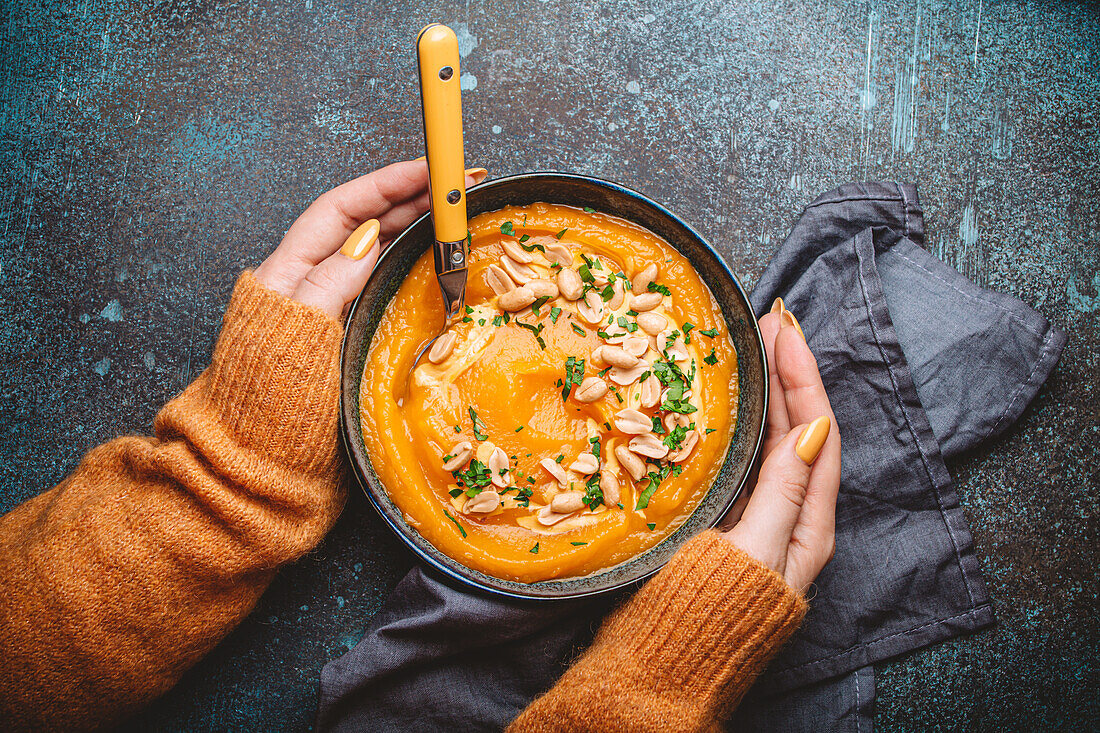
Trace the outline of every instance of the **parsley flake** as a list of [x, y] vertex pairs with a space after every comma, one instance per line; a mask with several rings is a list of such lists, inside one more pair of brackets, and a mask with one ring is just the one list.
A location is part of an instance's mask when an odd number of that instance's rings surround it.
[[457, 527], [461, 534], [464, 539], [467, 538], [467, 533], [460, 523], [444, 508], [444, 513], [451, 522]]

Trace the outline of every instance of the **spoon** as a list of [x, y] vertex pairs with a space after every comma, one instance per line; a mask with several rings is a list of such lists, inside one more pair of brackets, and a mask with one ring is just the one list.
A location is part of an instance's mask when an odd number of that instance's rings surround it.
[[429, 179], [430, 208], [435, 242], [433, 247], [435, 270], [444, 305], [445, 319], [443, 330], [421, 348], [410, 369], [410, 375], [435, 342], [458, 320], [464, 309], [467, 277], [467, 218], [458, 44], [456, 34], [446, 25], [434, 23], [423, 28], [417, 39], [417, 52]]

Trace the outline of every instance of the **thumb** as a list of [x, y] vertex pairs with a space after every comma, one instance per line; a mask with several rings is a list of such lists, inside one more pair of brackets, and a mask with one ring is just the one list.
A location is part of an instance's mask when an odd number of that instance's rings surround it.
[[791, 536], [798, 521], [807, 492], [811, 473], [811, 466], [820, 446], [805, 445], [807, 438], [813, 439], [822, 430], [814, 428], [822, 417], [810, 424], [797, 426], [783, 437], [761, 465], [758, 481], [739, 523], [727, 533], [727, 538], [735, 545], [781, 575], [784, 573]]
[[291, 296], [293, 300], [319, 308], [334, 318], [339, 319], [344, 309], [362, 290], [370, 276], [379, 257], [378, 235], [379, 225], [378, 220], [370, 219], [359, 227], [340, 251], [329, 256], [310, 269]]

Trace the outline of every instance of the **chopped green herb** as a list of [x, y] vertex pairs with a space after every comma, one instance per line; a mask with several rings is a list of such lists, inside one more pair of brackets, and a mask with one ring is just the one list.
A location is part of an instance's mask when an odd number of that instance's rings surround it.
[[528, 252], [532, 252], [537, 249], [545, 253], [545, 248], [543, 245], [536, 243], [528, 245], [521, 243], [528, 239], [527, 235], [523, 235], [525, 237], [520, 239], [520, 245], [522, 249]]
[[571, 392], [573, 385], [579, 386], [583, 381], [585, 368], [585, 360], [574, 357], [569, 357], [566, 362], [565, 367], [565, 379], [562, 391], [562, 397], [563, 401], [567, 400]]
[[636, 508], [638, 510], [647, 508], [650, 500], [659, 485], [669, 474], [671, 469], [667, 466], [657, 471], [650, 471], [647, 475], [648, 483], [639, 496], [637, 501]]
[[595, 209], [590, 207], [584, 207], [583, 210], [586, 213], [595, 213]]
[[500, 327], [504, 322], [502, 316], [498, 315], [498, 316], [494, 317], [492, 321], [493, 326]]
[[567, 227], [556, 234], [556, 239], [561, 240], [562, 238], [568, 230]]
[[481, 319], [479, 319], [478, 322], [479, 326], [484, 326], [486, 322], [487, 321], [483, 318]]
[[652, 432], [657, 435], [660, 435], [666, 433], [660, 417], [658, 416], [652, 416], [651, 420], [652, 424]]
[[594, 277], [591, 273], [589, 265], [585, 264], [578, 267], [578, 273], [583, 281], [587, 283], [594, 283]]
[[525, 426], [521, 425], [517, 427], [514, 432], [518, 433], [519, 432], [525, 428], [523, 427]]
[[501, 233], [507, 236], [515, 236], [515, 234], [513, 222], [507, 221], [501, 225], [500, 229]]
[[463, 490], [460, 488], [452, 489], [448, 492], [452, 498], [455, 498], [463, 493]]
[[460, 425], [457, 424], [453, 426], [454, 428], [454, 432], [459, 433], [461, 432], [461, 428]]
[[666, 296], [671, 296], [671, 290], [666, 286], [662, 285], [652, 281], [648, 284], [647, 289], [651, 292], [658, 292]]
[[460, 523], [444, 508], [444, 513], [451, 522], [457, 527], [461, 534], [464, 539], [467, 537], [467, 533]]
[[474, 313], [474, 309], [470, 306], [466, 305], [468, 306], [465, 306], [465, 313], [468, 314], [472, 314]]
[[564, 454], [560, 454], [555, 458], [555, 462], [559, 463], [559, 464], [563, 462], [564, 460]]
[[709, 365], [713, 365], [717, 364], [718, 359], [715, 353], [715, 349], [712, 347], [710, 354], [704, 357], [703, 361]]
[[491, 477], [489, 469], [486, 464], [475, 458], [470, 463], [468, 469], [452, 471], [452, 474], [459, 484], [477, 492], [486, 487], [491, 483]]
[[675, 450], [679, 449], [687, 434], [688, 428], [681, 426], [677, 426], [662, 440], [663, 444], [671, 450]]
[[699, 333], [707, 336], [713, 338], [717, 336], [718, 332], [716, 328], [709, 329], [700, 329]]
[[716, 431], [716, 429], [712, 428], [707, 428], [704, 433], [709, 435], [709, 434]]
[[577, 333], [578, 335], [585, 336], [587, 332], [580, 326], [576, 322], [571, 322], [570, 325], [573, 331]]
[[546, 350], [546, 345], [545, 340], [541, 337], [541, 333], [544, 328], [544, 324], [535, 325], [522, 322], [517, 319], [515, 322], [517, 326], [525, 329], [531, 331], [534, 335], [541, 349]]
[[588, 506], [590, 510], [595, 510], [600, 504], [604, 503], [604, 497], [601, 487], [599, 486], [600, 476], [599, 471], [588, 479], [585, 486], [585, 495], [582, 500], [584, 504]]
[[550, 295], [544, 295], [546, 296], [541, 296], [534, 301], [531, 306], [533, 312], [536, 316], [539, 315], [539, 310], [546, 302], [550, 300]]
[[684, 337], [684, 345], [690, 344], [691, 340], [690, 331], [695, 328], [694, 324], [690, 322], [684, 322], [682, 329]]
[[469, 323], [473, 322], [473, 320], [470, 316], [466, 316], [461, 319], [461, 322], [465, 323]]
[[518, 240], [522, 243], [527, 241], [530, 239], [530, 235], [524, 234]]
[[639, 315], [639, 313], [633, 309], [629, 309], [626, 314], [631, 317], [635, 317]]
[[481, 431], [485, 426], [484, 422], [480, 419], [472, 406], [469, 406], [468, 411], [473, 426], [473, 430], [475, 438], [480, 441], [485, 441], [489, 436]]
[[611, 300], [615, 293], [615, 289], [613, 285], [609, 283], [604, 288], [600, 293], [601, 298], [605, 303]]
[[652, 531], [655, 530], [656, 524], [654, 523], [647, 523], [647, 527]]
[[562, 311], [560, 307], [555, 306], [551, 308], [550, 315], [552, 323], [556, 323]]
[[539, 550], [539, 544], [537, 541], [534, 546], [528, 551], [533, 554], [538, 554]]
[[572, 540], [571, 545], [576, 546], [583, 546], [588, 544], [587, 542], [579, 541], [573, 541]]

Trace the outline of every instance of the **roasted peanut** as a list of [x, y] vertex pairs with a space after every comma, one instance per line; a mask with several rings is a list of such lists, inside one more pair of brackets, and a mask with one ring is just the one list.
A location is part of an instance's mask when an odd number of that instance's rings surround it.
[[646, 474], [646, 467], [645, 463], [639, 456], [632, 452], [625, 446], [616, 446], [614, 453], [619, 463], [631, 477], [635, 481], [641, 480]]
[[496, 510], [501, 505], [501, 498], [497, 491], [491, 490], [483, 490], [473, 497], [469, 498], [463, 508], [463, 511], [467, 513], [489, 513]]
[[549, 244], [545, 246], [545, 255], [547, 260], [552, 263], [557, 264], [564, 268], [571, 267], [573, 260], [573, 256], [568, 247], [560, 244]]
[[445, 360], [452, 352], [458, 335], [452, 331], [447, 331], [437, 337], [430, 348], [427, 356], [429, 361], [434, 364], [438, 364]]
[[511, 278], [502, 268], [494, 264], [492, 264], [487, 267], [485, 274], [486, 281], [490, 287], [498, 296], [517, 288], [515, 284]]
[[608, 392], [608, 387], [604, 381], [597, 377], [587, 377], [582, 381], [581, 385], [576, 388], [573, 393], [576, 400], [583, 403], [592, 403], [602, 398]]
[[642, 312], [637, 317], [637, 322], [640, 328], [648, 334], [655, 336], [665, 329], [668, 323], [666, 317], [660, 314], [651, 312]]
[[645, 408], [651, 408], [657, 405], [661, 397], [661, 384], [656, 375], [651, 374], [641, 383], [640, 400], [641, 406]]
[[668, 460], [674, 463], [680, 463], [687, 459], [698, 442], [699, 438], [699, 434], [697, 430], [692, 429], [687, 432], [679, 448], [675, 451], [669, 453]]
[[516, 261], [506, 255], [500, 258], [500, 265], [517, 284], [521, 285], [525, 284], [536, 277], [535, 271], [527, 265]]
[[668, 454], [669, 450], [658, 437], [651, 433], [648, 433], [634, 437], [630, 440], [628, 446], [630, 450], [637, 454], [651, 458], [658, 459], [664, 458]]
[[450, 458], [445, 461], [443, 465], [443, 469], [448, 472], [453, 471], [466, 464], [473, 454], [473, 449], [471, 443], [467, 441], [463, 441], [453, 446], [450, 452]]
[[492, 483], [499, 487], [503, 488], [509, 486], [511, 481], [508, 456], [502, 448], [496, 447], [490, 456], [487, 465], [489, 469]]
[[504, 311], [513, 312], [519, 311], [531, 305], [537, 298], [533, 291], [526, 286], [522, 286], [498, 296], [498, 304]]
[[517, 240], [509, 238], [503, 238], [501, 242], [502, 249], [506, 255], [518, 263], [525, 264], [530, 263], [534, 260], [534, 256], [523, 249]]
[[631, 369], [638, 365], [638, 358], [628, 353], [622, 348], [618, 346], [606, 345], [602, 347], [601, 354], [603, 361], [613, 366], [623, 369]]
[[605, 470], [601, 474], [599, 485], [602, 491], [604, 499], [604, 503], [609, 507], [616, 505], [620, 499], [620, 492], [618, 479], [612, 472]]
[[582, 509], [584, 506], [583, 499], [585, 493], [578, 491], [560, 493], [552, 499], [550, 506], [553, 512], [560, 514], [568, 514]]
[[650, 263], [632, 279], [632, 292], [636, 297], [641, 294], [648, 292], [648, 285], [655, 280], [658, 275], [658, 269], [656, 264]]
[[575, 301], [579, 299], [583, 292], [583, 284], [579, 275], [575, 270], [564, 268], [557, 274], [557, 286], [563, 298], [569, 301]]
[[647, 292], [639, 294], [632, 295], [631, 308], [639, 313], [652, 310], [662, 303], [663, 297], [661, 293], [653, 292]]
[[559, 290], [553, 281], [545, 279], [533, 279], [525, 285], [536, 295], [536, 299], [542, 297], [547, 297], [554, 298], [558, 296]]
[[540, 466], [545, 470], [562, 486], [566, 485], [568, 481], [568, 477], [563, 468], [555, 460], [548, 458], [540, 460]]
[[584, 453], [579, 455], [575, 461], [569, 466], [569, 470], [585, 475], [590, 475], [599, 469], [599, 461], [592, 453]]
[[621, 432], [634, 435], [638, 435], [648, 433], [652, 430], [652, 420], [647, 415], [636, 409], [632, 408], [626, 408], [616, 413], [614, 420], [616, 428]]
[[609, 373], [611, 381], [620, 386], [628, 386], [638, 381], [643, 373], [650, 368], [649, 364], [643, 360], [638, 360], [637, 365], [629, 369], [624, 369], [617, 367], [612, 367]]

